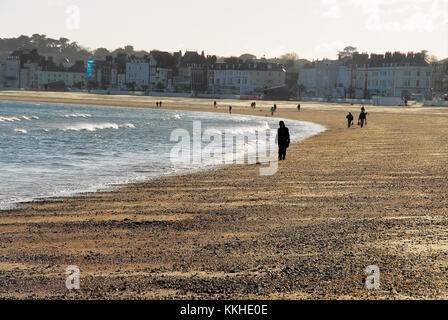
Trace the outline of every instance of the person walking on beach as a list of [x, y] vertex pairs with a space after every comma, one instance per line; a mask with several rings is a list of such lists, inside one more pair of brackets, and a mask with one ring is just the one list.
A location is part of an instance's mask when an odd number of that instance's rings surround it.
[[157, 109], [159, 106], [159, 102], [157, 100], [156, 105]]
[[301, 105], [299, 103], [297, 107], [298, 111], [299, 113], [301, 109]]
[[214, 102], [214, 108], [218, 107], [217, 106], [217, 102], [215, 100]]
[[270, 109], [271, 113], [271, 116], [275, 116], [274, 115], [275, 110], [274, 107], [271, 107], [271, 111]]
[[229, 106], [229, 112], [231, 115], [232, 111], [232, 106]]
[[358, 119], [359, 123], [361, 127], [362, 129], [365, 123], [367, 126], [367, 113], [366, 113], [363, 111], [361, 111], [361, 112]]
[[162, 101], [160, 101], [159, 104], [160, 108], [162, 108]]
[[353, 123], [354, 118], [352, 114], [351, 113], [350, 111], [349, 113], [346, 117], [348, 122], [348, 128], [350, 128]]
[[290, 144], [290, 137], [289, 130], [285, 125], [284, 121], [280, 121], [279, 124], [280, 127], [278, 129], [277, 140], [279, 151], [279, 160], [285, 160], [286, 158], [286, 151]]
[[277, 108], [276, 104], [274, 104], [274, 112], [275, 112]]

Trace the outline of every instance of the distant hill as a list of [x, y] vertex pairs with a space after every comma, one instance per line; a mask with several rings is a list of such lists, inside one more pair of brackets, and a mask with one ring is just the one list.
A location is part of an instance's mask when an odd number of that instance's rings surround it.
[[118, 53], [127, 53], [128, 55], [143, 56], [149, 54], [147, 51], [135, 51], [133, 47], [129, 45], [123, 48], [119, 48], [111, 51], [105, 48], [100, 48], [92, 50], [80, 45], [75, 41], [71, 42], [68, 38], [51, 39], [42, 34], [34, 34], [31, 36], [22, 35], [16, 38], [0, 38], [0, 61], [5, 60], [8, 55], [15, 50], [22, 48], [23, 49], [29, 49], [36, 48], [41, 56], [51, 56], [58, 60], [62, 58], [67, 58], [71, 61], [81, 60], [85, 61], [93, 58], [103, 60], [108, 55], [112, 55], [114, 56]]

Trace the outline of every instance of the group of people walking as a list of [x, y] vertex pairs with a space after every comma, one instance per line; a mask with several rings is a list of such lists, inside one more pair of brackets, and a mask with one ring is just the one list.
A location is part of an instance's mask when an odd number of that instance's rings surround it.
[[[359, 125], [362, 129], [364, 126], [365, 125], [367, 125], [367, 114], [369, 114], [365, 111], [365, 107], [363, 106], [362, 105], [361, 111], [358, 118], [358, 127]], [[346, 118], [348, 122], [348, 127], [349, 129], [352, 125], [353, 127], [353, 122], [354, 118], [351, 112], [349, 112], [349, 113], [346, 117]]]
[[162, 108], [162, 101], [157, 101], [156, 104], [157, 109], [158, 108]]

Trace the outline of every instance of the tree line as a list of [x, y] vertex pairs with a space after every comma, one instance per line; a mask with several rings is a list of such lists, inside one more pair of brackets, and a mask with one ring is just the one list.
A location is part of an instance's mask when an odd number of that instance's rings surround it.
[[118, 48], [112, 51], [105, 48], [90, 49], [80, 45], [78, 42], [62, 37], [58, 39], [50, 38], [43, 34], [34, 34], [31, 36], [22, 35], [16, 38], [0, 38], [0, 51], [2, 60], [6, 57], [13, 51], [19, 49], [31, 49], [36, 48], [39, 54], [45, 56], [52, 56], [56, 58], [67, 58], [72, 61], [81, 60], [86, 61], [90, 59], [103, 60], [109, 55], [115, 56], [120, 53], [125, 53], [130, 56], [142, 57], [150, 53], [143, 51], [135, 51], [132, 45], [128, 45], [122, 48]]

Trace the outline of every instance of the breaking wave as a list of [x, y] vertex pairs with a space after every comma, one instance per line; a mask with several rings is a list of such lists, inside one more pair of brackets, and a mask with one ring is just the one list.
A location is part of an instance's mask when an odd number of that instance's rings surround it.
[[136, 128], [134, 127], [136, 126], [131, 123], [127, 123], [125, 124], [119, 125], [115, 123], [74, 123], [76, 124], [71, 124], [63, 127], [55, 128], [64, 131], [88, 131], [92, 132], [94, 131], [108, 129], [112, 129], [117, 130], [121, 128]]
[[73, 113], [71, 114], [67, 114], [63, 115], [63, 117], [68, 118], [89, 118], [93, 116], [91, 114], [83, 113]]

